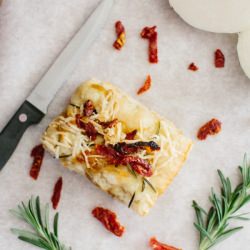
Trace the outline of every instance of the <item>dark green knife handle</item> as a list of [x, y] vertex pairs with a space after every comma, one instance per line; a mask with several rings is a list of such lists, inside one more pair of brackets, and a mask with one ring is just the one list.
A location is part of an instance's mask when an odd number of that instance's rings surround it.
[[30, 103], [27, 101], [25, 101], [11, 119], [2, 131], [1, 130], [0, 137], [0, 171], [4, 166], [5, 164], [11, 156], [19, 142], [26, 129], [31, 125], [34, 124], [39, 123], [44, 116], [44, 114]]

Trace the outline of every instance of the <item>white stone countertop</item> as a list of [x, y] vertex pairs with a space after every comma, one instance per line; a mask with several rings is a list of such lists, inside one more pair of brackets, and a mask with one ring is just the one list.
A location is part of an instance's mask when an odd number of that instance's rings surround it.
[[[151, 236], [155, 236], [161, 241], [188, 250], [198, 250], [198, 235], [193, 226], [195, 216], [191, 205], [193, 198], [208, 209], [208, 196], [213, 185], [218, 192], [219, 183], [216, 171], [219, 167], [236, 183], [239, 178], [237, 167], [242, 161], [244, 153], [250, 151], [250, 80], [246, 78], [239, 64], [236, 51], [237, 35], [213, 34], [197, 30], [184, 23], [171, 9], [167, 0], [117, 0], [109, 19], [100, 35], [87, 54], [83, 56], [81, 61], [51, 104], [47, 115], [40, 124], [28, 129], [8, 163], [0, 173], [0, 250], [25, 250], [38, 249], [18, 240], [10, 231], [11, 227], [24, 228], [24, 223], [11, 216], [8, 210], [15, 207], [20, 201], [29, 199], [32, 194], [40, 196], [43, 203], [49, 202], [55, 181], [59, 176], [63, 176], [64, 182], [62, 197], [58, 209], [60, 213], [60, 238], [75, 250], [105, 250], [112, 249], [123, 250], [150, 249], [147, 242]], [[63, 110], [76, 86], [80, 83], [93, 77], [113, 83], [146, 105], [174, 122], [176, 126], [182, 129], [186, 135], [192, 138], [195, 144], [188, 160], [181, 172], [147, 217], [141, 217], [98, 189], [85, 178], [62, 168], [57, 161], [47, 154], [38, 181], [33, 181], [28, 174], [32, 160], [29, 155], [33, 146], [39, 143], [39, 137], [54, 116]], [[47, 68], [97, 4], [99, 0], [4, 0], [0, 10], [0, 130], [1, 130], [38, 81]], [[92, 218], [91, 209], [98, 204], [116, 211], [120, 220], [126, 227], [126, 232], [122, 238], [115, 237], [107, 231]], [[156, 66], [149, 64], [147, 58], [147, 42], [140, 38], [139, 34], [143, 26], [157, 25], [159, 34], [159, 62]], [[250, 222], [239, 222], [246, 228], [219, 245], [215, 250], [236, 250], [249, 249], [250, 235]], [[196, 140], [197, 129], [205, 122], [214, 117], [218, 118], [223, 124], [222, 133], [203, 142]], [[112, 44], [115, 38], [114, 22], [122, 19], [127, 31], [127, 44], [121, 52], [114, 51]], [[215, 69], [213, 62], [213, 53], [218, 47], [225, 53], [226, 65], [224, 69]], [[141, 97], [136, 96], [136, 91], [142, 84], [147, 74], [151, 74], [153, 81], [152, 89]], [[193, 72], [187, 70], [188, 64], [194, 61], [201, 70]]]

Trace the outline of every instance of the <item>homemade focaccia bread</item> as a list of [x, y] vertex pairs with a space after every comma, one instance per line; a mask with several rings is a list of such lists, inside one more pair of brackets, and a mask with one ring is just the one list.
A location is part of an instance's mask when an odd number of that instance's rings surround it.
[[180, 169], [187, 157], [192, 145], [191, 140], [187, 138], [170, 122], [165, 120], [122, 92], [111, 84], [94, 81], [90, 81], [79, 86], [71, 98], [71, 102], [64, 113], [57, 117], [48, 127], [42, 137], [43, 146], [67, 168], [85, 175], [96, 185], [132, 208], [141, 215], [147, 214], [159, 195], [163, 193]]

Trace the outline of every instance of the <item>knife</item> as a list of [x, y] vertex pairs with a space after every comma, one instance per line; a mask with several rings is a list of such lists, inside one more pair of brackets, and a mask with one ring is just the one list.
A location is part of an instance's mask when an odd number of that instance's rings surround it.
[[83, 25], [64, 49], [30, 94], [11, 119], [0, 133], [0, 170], [2, 169], [12, 154], [25, 131], [29, 126], [40, 122], [47, 112], [48, 106], [57, 92], [73, 71], [78, 62], [79, 62], [97, 37], [105, 23], [113, 6], [114, 0], [102, 0], [101, 2]]

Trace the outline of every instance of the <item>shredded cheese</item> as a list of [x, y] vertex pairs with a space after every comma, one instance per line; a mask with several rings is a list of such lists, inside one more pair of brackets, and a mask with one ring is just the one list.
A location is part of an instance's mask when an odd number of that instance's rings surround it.
[[86, 151], [82, 150], [82, 153], [84, 157], [87, 169], [88, 168], [90, 168], [90, 163], [89, 165], [88, 157], [85, 152]]

